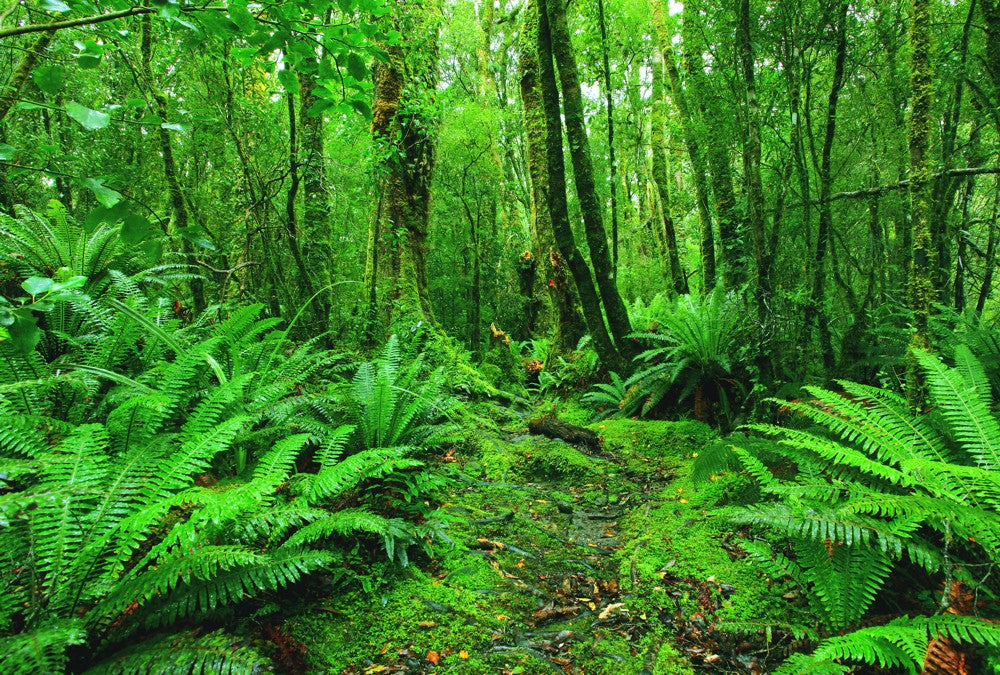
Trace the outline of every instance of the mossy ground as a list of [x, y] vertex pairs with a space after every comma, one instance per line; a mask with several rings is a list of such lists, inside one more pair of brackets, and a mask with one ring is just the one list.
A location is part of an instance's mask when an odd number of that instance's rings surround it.
[[432, 559], [411, 565], [373, 594], [348, 589], [343, 596], [321, 598], [285, 624], [293, 638], [307, 645], [306, 657], [311, 671], [339, 673], [649, 673], [664, 675], [690, 672], [719, 658], [752, 660], [714, 630], [715, 622], [763, 621], [780, 614], [780, 595], [726, 544], [734, 534], [727, 522], [712, 516], [713, 505], [739, 494], [742, 479], [726, 476], [699, 486], [690, 479], [690, 459], [716, 434], [698, 422], [607, 421], [590, 426], [603, 438], [603, 452], [589, 455], [564, 443], [526, 435], [521, 428], [496, 426], [512, 420], [496, 420], [473, 433], [453, 454], [459, 475], [441, 506], [451, 520], [447, 533], [454, 545], [438, 542]]

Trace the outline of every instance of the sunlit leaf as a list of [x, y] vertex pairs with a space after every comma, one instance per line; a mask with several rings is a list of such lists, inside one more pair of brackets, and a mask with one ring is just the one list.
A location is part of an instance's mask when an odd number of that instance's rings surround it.
[[69, 116], [83, 126], [86, 130], [98, 130], [106, 128], [110, 121], [110, 116], [105, 113], [91, 109], [73, 101], [66, 103], [66, 111]]
[[85, 178], [80, 181], [81, 185], [91, 190], [98, 201], [106, 208], [110, 209], [121, 201], [122, 195], [118, 192], [104, 185], [103, 180], [91, 178]]

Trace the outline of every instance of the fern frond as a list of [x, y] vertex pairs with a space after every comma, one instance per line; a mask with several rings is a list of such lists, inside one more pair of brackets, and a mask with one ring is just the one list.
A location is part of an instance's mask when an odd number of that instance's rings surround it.
[[68, 647], [83, 644], [86, 639], [86, 633], [78, 620], [51, 623], [10, 637], [0, 638], [0, 671], [10, 675], [36, 675], [40, 673], [56, 673], [63, 672], [68, 659], [65, 653]]
[[203, 635], [192, 633], [174, 634], [144, 641], [140, 644], [117, 653], [109, 659], [88, 672], [101, 673], [108, 675], [131, 675], [141, 673], [219, 673], [229, 675], [255, 675], [268, 669], [270, 660], [243, 640], [219, 630]]

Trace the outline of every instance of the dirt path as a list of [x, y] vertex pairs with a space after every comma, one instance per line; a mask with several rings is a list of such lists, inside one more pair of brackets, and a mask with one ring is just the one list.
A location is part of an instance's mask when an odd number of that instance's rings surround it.
[[374, 596], [361, 593], [326, 601], [288, 623], [293, 636], [307, 645], [309, 669], [353, 675], [364, 673], [641, 673], [661, 675], [707, 669], [717, 672], [752, 672], [761, 665], [762, 648], [751, 640], [743, 646], [715, 631], [714, 622], [734, 607], [734, 598], [747, 581], [734, 582], [741, 562], [726, 541], [726, 531], [701, 528], [707, 511], [677, 473], [712, 433], [689, 423], [609, 423], [592, 427], [607, 437], [599, 450], [575, 448], [565, 443], [515, 431], [479, 434], [475, 446], [453, 453], [454, 482], [442, 510], [448, 522], [447, 534], [453, 545], [440, 544], [431, 560], [418, 562]]

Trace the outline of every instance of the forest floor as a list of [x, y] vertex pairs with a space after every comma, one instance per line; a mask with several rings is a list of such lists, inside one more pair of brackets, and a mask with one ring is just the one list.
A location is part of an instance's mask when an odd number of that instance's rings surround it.
[[717, 437], [709, 427], [696, 422], [612, 420], [589, 425], [600, 437], [600, 447], [589, 449], [526, 433], [524, 420], [494, 410], [500, 421], [484, 422], [441, 459], [454, 478], [442, 508], [450, 520], [446, 533], [454, 545], [437, 541], [433, 557], [417, 560], [374, 594], [357, 591], [318, 599], [289, 617], [282, 629], [290, 645], [300, 645], [301, 669], [349, 675], [380, 673], [613, 673], [766, 672], [787, 654], [787, 637], [763, 629], [737, 633], [717, 631], [719, 624], [767, 622], [788, 613], [788, 597], [749, 565], [735, 542], [741, 534], [715, 512], [751, 486], [738, 476], [720, 476], [699, 484], [691, 479], [691, 458]]

